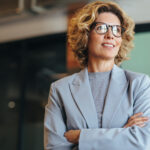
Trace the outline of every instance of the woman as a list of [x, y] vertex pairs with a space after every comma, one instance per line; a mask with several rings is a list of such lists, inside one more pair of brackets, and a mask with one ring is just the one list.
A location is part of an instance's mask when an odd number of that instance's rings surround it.
[[45, 150], [56, 149], [71, 149], [92, 150], [150, 150], [150, 124], [148, 120], [150, 116], [150, 80], [148, 76], [121, 69], [118, 67], [121, 63], [123, 61], [127, 59], [127, 54], [133, 47], [134, 23], [123, 11], [117, 4], [110, 2], [104, 2], [98, 1], [85, 5], [72, 19], [68, 33], [68, 41], [81, 65], [84, 69], [79, 72], [55, 82], [51, 85], [48, 103], [46, 107], [44, 128], [45, 144]]

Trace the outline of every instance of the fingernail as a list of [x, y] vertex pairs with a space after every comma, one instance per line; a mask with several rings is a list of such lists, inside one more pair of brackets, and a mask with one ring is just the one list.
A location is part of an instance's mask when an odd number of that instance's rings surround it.
[[140, 126], [142, 127], [146, 126], [144, 125], [146, 124], [142, 125]]

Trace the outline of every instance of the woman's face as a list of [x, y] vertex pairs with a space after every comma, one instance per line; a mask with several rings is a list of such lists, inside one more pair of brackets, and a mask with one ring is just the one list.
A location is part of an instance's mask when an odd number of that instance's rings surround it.
[[[97, 58], [107, 60], [113, 60], [113, 62], [115, 57], [118, 53], [119, 49], [121, 45], [122, 39], [122, 37], [115, 37], [112, 32], [111, 27], [109, 27], [108, 32], [107, 32], [104, 34], [98, 34], [94, 28], [90, 31], [88, 45], [88, 51], [89, 61], [91, 57], [93, 58]], [[110, 12], [103, 12], [105, 13], [101, 13], [95, 21], [96, 22], [101, 22], [105, 23], [109, 25], [119, 25], [120, 27], [120, 21], [118, 17], [114, 14]]]

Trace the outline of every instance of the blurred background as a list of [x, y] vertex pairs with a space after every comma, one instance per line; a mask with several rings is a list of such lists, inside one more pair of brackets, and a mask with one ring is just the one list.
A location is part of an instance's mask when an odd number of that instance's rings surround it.
[[[68, 23], [72, 15], [76, 10], [92, 0], [0, 0], [0, 150], [43, 150], [43, 131], [44, 109], [47, 102], [48, 95], [50, 84], [54, 81], [79, 70], [79, 66], [73, 57], [73, 55], [67, 43], [66, 35]], [[130, 70], [143, 73], [150, 75], [150, 17], [150, 12], [149, 8], [150, 4], [150, 0], [113, 0], [116, 2], [126, 11], [128, 15], [132, 17], [136, 24], [135, 33], [135, 47], [130, 55], [131, 60], [124, 62], [121, 67]]]

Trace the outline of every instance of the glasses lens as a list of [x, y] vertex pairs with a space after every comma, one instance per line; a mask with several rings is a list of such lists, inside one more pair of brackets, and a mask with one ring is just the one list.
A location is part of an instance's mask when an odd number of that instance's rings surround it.
[[108, 25], [104, 23], [100, 22], [96, 22], [95, 27], [96, 32], [99, 34], [103, 34], [107, 33], [108, 29], [111, 28], [113, 35], [117, 37], [121, 37], [123, 32], [124, 32], [124, 28], [118, 25]]
[[96, 32], [100, 34], [106, 33], [107, 32], [107, 28], [106, 24], [97, 24], [96, 27]]
[[112, 26], [112, 30], [113, 34], [117, 37], [120, 37], [122, 34], [122, 27], [120, 26], [114, 25], [116, 26]]

